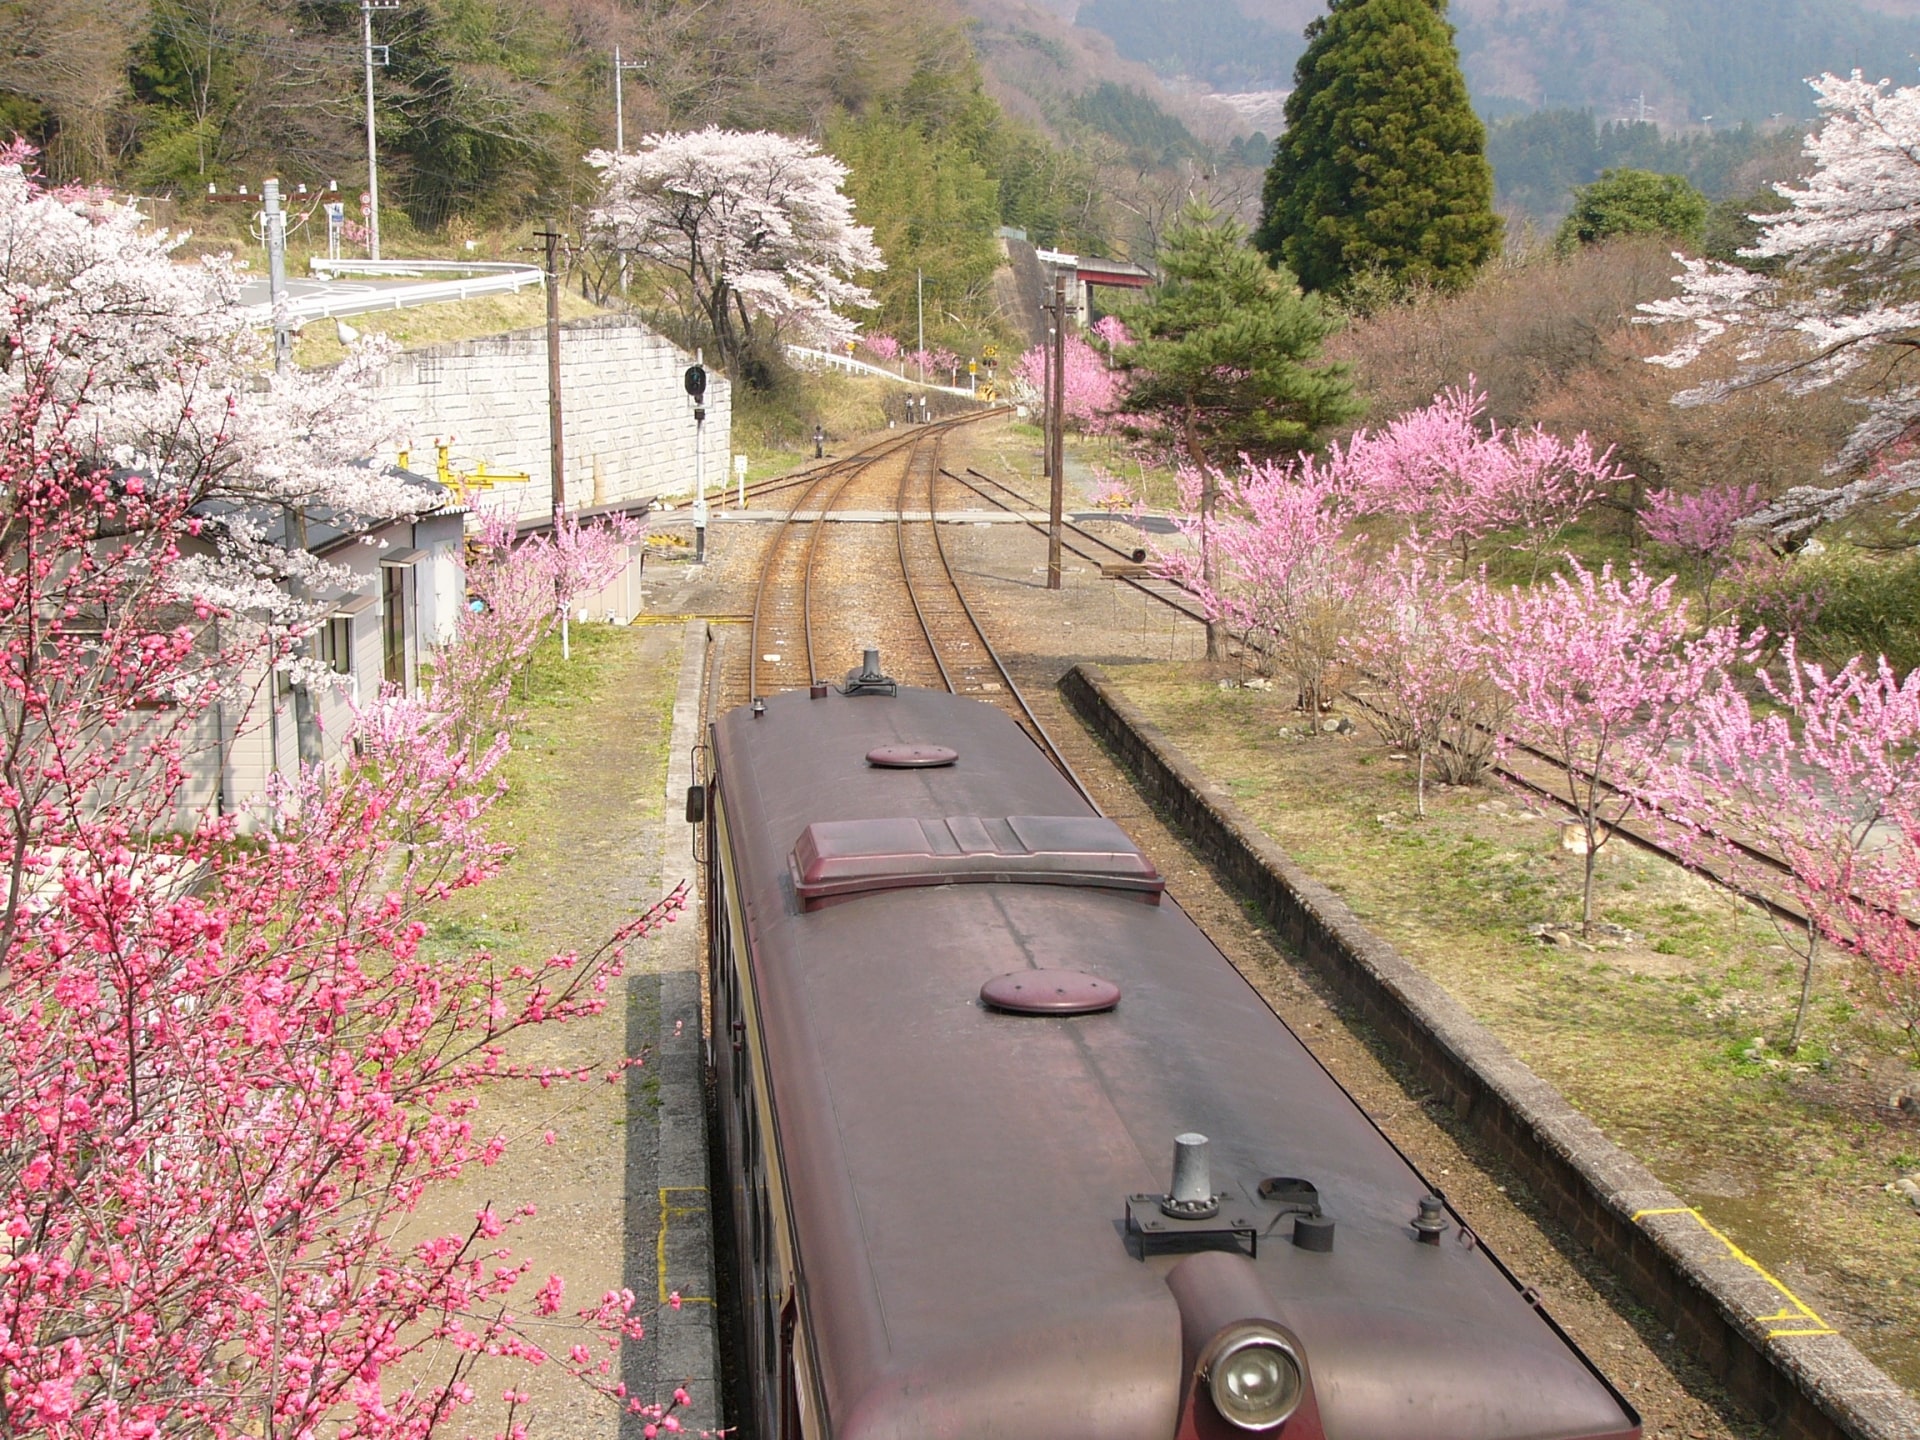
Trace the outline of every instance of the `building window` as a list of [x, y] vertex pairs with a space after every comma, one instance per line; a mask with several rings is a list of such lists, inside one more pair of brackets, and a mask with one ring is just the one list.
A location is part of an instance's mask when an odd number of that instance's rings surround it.
[[328, 619], [316, 634], [317, 658], [337, 674], [348, 675], [353, 672], [353, 622], [351, 617], [341, 616]]

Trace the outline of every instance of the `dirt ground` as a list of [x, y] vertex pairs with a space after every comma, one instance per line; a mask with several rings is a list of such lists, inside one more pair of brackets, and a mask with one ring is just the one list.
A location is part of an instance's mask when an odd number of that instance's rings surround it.
[[[516, 848], [500, 876], [452, 898], [439, 912], [427, 944], [490, 950], [503, 961], [594, 948], [659, 897], [657, 861], [666, 755], [679, 657], [679, 626], [577, 627], [572, 662], [560, 662], [555, 645], [542, 652], [529, 711], [516, 729], [507, 774], [511, 789], [492, 816], [494, 834]], [[646, 1111], [649, 1078], [643, 1065], [627, 1083], [587, 1082], [544, 1089], [529, 1081], [490, 1088], [475, 1121], [476, 1133], [506, 1135], [511, 1144], [497, 1165], [470, 1171], [416, 1217], [421, 1230], [465, 1228], [484, 1204], [502, 1213], [531, 1202], [538, 1213], [502, 1240], [532, 1268], [516, 1313], [531, 1317], [531, 1291], [554, 1272], [568, 1285], [561, 1320], [610, 1291], [628, 1285], [647, 1302], [653, 1298], [652, 1247], [629, 1244], [627, 1207], [628, 1127]], [[496, 1366], [475, 1376], [476, 1403], [455, 1426], [460, 1434], [494, 1434], [504, 1430], [503, 1390], [510, 1382], [529, 1396], [514, 1418], [546, 1440], [611, 1440], [623, 1433], [617, 1405], [552, 1367]], [[656, 1042], [657, 1001], [648, 988], [646, 946], [637, 946], [602, 1015], [530, 1033], [511, 1048], [510, 1059], [524, 1065], [591, 1066], [601, 1075]], [[551, 1351], [592, 1339], [562, 1322], [531, 1331]]]

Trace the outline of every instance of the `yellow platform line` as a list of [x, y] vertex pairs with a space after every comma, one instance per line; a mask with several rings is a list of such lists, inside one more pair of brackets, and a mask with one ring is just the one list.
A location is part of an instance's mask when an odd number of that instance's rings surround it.
[[1694, 1207], [1667, 1207], [1640, 1210], [1631, 1217], [1636, 1224], [1647, 1216], [1678, 1214], [1689, 1215], [1710, 1235], [1721, 1243], [1734, 1259], [1754, 1272], [1789, 1303], [1776, 1313], [1754, 1316], [1761, 1324], [1769, 1326], [1767, 1338], [1832, 1335], [1839, 1333], [1802, 1301], [1784, 1284], [1711, 1224]]
[[[667, 1280], [667, 1238], [671, 1220], [676, 1217], [698, 1216], [705, 1213], [708, 1207], [704, 1200], [695, 1204], [673, 1204], [668, 1197], [678, 1194], [706, 1196], [708, 1192], [705, 1186], [663, 1187], [659, 1190], [660, 1220], [656, 1243], [656, 1272], [659, 1303], [664, 1306], [672, 1302]], [[713, 1305], [713, 1300], [710, 1296], [681, 1294], [681, 1305], [698, 1304]]]

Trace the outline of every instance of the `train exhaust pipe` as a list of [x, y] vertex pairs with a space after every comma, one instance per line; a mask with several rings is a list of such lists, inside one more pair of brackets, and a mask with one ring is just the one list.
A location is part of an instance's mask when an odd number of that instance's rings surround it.
[[1210, 1144], [1208, 1137], [1195, 1131], [1175, 1136], [1172, 1182], [1160, 1208], [1170, 1216], [1185, 1219], [1205, 1219], [1217, 1213], [1220, 1204], [1211, 1187]]
[[891, 696], [897, 693], [897, 682], [883, 672], [880, 666], [880, 653], [877, 647], [866, 647], [863, 652], [863, 662], [860, 668], [849, 672], [846, 678], [843, 694], [853, 696], [878, 694]]

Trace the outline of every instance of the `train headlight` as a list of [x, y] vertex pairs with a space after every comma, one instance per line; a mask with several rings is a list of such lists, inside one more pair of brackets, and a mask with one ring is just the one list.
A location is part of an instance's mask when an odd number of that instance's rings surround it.
[[1262, 1431], [1277, 1427], [1293, 1414], [1303, 1396], [1302, 1370], [1293, 1349], [1283, 1338], [1262, 1328], [1249, 1327], [1230, 1332], [1218, 1342], [1206, 1371], [1211, 1400], [1222, 1417], [1243, 1430]]

